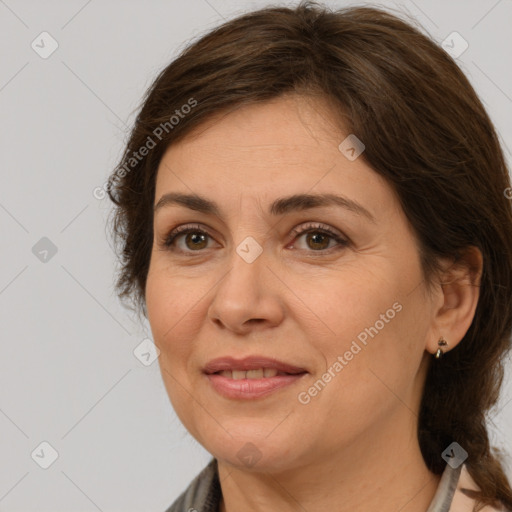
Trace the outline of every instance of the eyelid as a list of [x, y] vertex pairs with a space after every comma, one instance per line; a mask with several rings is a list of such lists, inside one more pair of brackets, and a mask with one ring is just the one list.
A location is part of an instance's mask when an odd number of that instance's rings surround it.
[[291, 230], [291, 233], [297, 236], [301, 235], [308, 231], [318, 230], [320, 231], [324, 231], [334, 236], [337, 236], [343, 239], [344, 235], [334, 228], [320, 222], [311, 221], [309, 222], [302, 223], [297, 226]]

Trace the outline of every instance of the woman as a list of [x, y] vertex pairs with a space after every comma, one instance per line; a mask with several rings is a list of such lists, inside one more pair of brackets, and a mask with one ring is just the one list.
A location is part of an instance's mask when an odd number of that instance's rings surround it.
[[497, 400], [512, 327], [512, 218], [509, 175], [495, 130], [476, 93], [450, 56], [416, 29], [385, 11], [364, 7], [331, 12], [308, 1], [295, 8], [269, 8], [235, 18], [198, 40], [162, 71], [146, 95], [124, 155], [110, 180], [109, 195], [116, 205], [113, 232], [120, 239], [123, 263], [117, 286], [120, 297], [131, 298], [149, 320], [169, 398], [186, 429], [214, 458], [167, 511], [402, 511], [512, 510], [512, 491], [497, 452], [490, 448], [484, 415]]

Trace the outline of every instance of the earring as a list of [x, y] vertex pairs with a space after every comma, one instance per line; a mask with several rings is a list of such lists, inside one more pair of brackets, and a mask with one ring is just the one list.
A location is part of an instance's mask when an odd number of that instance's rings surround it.
[[[442, 335], [438, 341], [438, 346], [441, 347], [446, 346], [449, 344], [443, 339]], [[443, 355], [444, 353], [442, 349], [440, 348], [439, 347], [435, 355], [436, 360], [437, 359], [440, 359]]]

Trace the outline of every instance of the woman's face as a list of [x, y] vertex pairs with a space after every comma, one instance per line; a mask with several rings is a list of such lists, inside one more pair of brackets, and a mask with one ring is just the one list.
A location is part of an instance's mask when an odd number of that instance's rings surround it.
[[[161, 352], [159, 360], [165, 385], [175, 411], [189, 432], [216, 458], [238, 466], [268, 468], [277, 471], [324, 459], [334, 453], [355, 454], [362, 443], [386, 437], [386, 443], [415, 431], [416, 417], [429, 356], [425, 346], [435, 344], [440, 334], [433, 327], [434, 310], [439, 303], [427, 295], [415, 239], [397, 199], [389, 185], [350, 150], [350, 139], [339, 147], [349, 134], [338, 131], [328, 116], [328, 106], [314, 100], [291, 96], [263, 104], [241, 108], [203, 125], [200, 130], [166, 150], [157, 174], [155, 205], [168, 193], [199, 196], [217, 207], [218, 213], [208, 212], [203, 202], [167, 202], [156, 209], [154, 217], [154, 239], [146, 291], [147, 312], [154, 339]], [[207, 376], [204, 369], [211, 360], [228, 356], [238, 359], [253, 356], [275, 359], [306, 371], [299, 375], [270, 377], [253, 372], [254, 382], [234, 378], [245, 374]], [[337, 202], [289, 201], [290, 196], [306, 194], [318, 198], [328, 194], [342, 197]], [[179, 226], [191, 228], [166, 247], [165, 242], [170, 232]]]

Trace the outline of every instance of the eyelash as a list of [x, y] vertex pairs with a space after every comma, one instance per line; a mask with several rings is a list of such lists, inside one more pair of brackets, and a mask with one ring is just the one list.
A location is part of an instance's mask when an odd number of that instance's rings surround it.
[[[310, 223], [305, 226], [293, 229], [292, 234], [296, 237], [312, 232], [314, 233], [318, 232], [327, 235], [339, 244], [338, 250], [349, 245], [349, 241], [341, 237], [340, 235], [324, 225], [316, 223]], [[176, 228], [169, 233], [165, 238], [163, 244], [164, 248], [171, 251], [176, 251], [176, 249], [172, 247], [176, 239], [181, 235], [189, 233], [198, 233], [203, 234], [209, 237], [210, 235], [198, 225], [184, 225]], [[335, 247], [316, 251], [312, 250], [309, 252], [331, 252]], [[178, 251], [187, 253], [202, 252], [201, 250], [197, 251]]]

